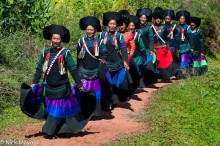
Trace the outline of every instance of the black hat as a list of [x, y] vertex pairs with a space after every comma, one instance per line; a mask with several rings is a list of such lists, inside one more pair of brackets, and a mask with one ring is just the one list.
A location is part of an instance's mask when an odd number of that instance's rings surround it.
[[43, 35], [46, 40], [50, 40], [52, 35], [53, 34], [57, 34], [61, 35], [62, 39], [62, 42], [64, 42], [68, 43], [70, 40], [70, 34], [69, 30], [65, 27], [61, 25], [51, 24], [53, 25], [51, 25], [44, 27], [43, 31]]
[[136, 29], [139, 29], [140, 27], [140, 21], [138, 17], [133, 15], [130, 15], [130, 22], [133, 22], [135, 25]]
[[170, 9], [166, 9], [165, 11], [164, 9], [164, 16], [170, 16], [172, 20], [175, 20], [176, 16], [175, 18], [175, 14], [174, 11]]
[[189, 12], [185, 10], [180, 10], [182, 11], [178, 11], [176, 14], [176, 20], [180, 20], [178, 19], [182, 16], [185, 16], [186, 20], [186, 23], [188, 21], [190, 17], [190, 13]]
[[103, 14], [103, 25], [106, 26], [107, 26], [110, 20], [116, 20], [118, 26], [121, 26], [123, 24], [121, 20], [121, 18], [122, 18], [120, 13], [119, 12], [115, 12], [109, 11], [111, 12], [107, 12]]
[[120, 13], [122, 17], [126, 17], [130, 19], [130, 13], [126, 10], [122, 10], [118, 12]]
[[94, 27], [98, 32], [99, 32], [103, 31], [101, 29], [100, 21], [94, 16], [86, 16], [88, 17], [81, 18], [80, 21], [79, 26], [80, 24], [80, 29], [85, 30], [88, 25], [89, 27], [89, 25]]
[[122, 18], [122, 22], [126, 24], [127, 26], [130, 22], [130, 13], [126, 10], [122, 10], [118, 12], [121, 14]]
[[155, 20], [157, 18], [164, 19], [164, 12], [162, 8], [160, 7], [156, 7], [154, 10], [153, 14], [152, 15]]
[[192, 22], [196, 24], [196, 27], [199, 27], [201, 23], [201, 18], [195, 17], [190, 17], [189, 22], [192, 23]]
[[143, 9], [138, 9], [136, 15], [136, 16], [141, 17], [139, 16], [145, 15], [147, 17], [147, 21], [150, 22], [152, 21], [152, 10], [147, 8], [141, 8]]
[[155, 14], [157, 12], [165, 13], [163, 12], [164, 10], [160, 7], [156, 7], [154, 10]]
[[163, 19], [164, 19], [164, 13], [157, 11], [158, 12], [154, 12], [152, 16], [153, 16], [154, 19], [158, 18]]

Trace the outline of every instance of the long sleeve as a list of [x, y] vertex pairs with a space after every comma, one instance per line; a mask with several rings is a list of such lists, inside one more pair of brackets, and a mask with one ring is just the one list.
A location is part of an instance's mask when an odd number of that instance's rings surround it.
[[67, 67], [73, 78], [78, 85], [83, 83], [81, 83], [81, 78], [79, 76], [77, 68], [73, 59], [69, 51], [68, 52], [66, 58]]
[[163, 26], [163, 34], [162, 38], [166, 43], [170, 40], [169, 39], [167, 36], [169, 35], [169, 31], [168, 31], [167, 27]]
[[100, 57], [101, 59], [105, 59], [106, 61], [108, 54], [108, 53], [106, 49], [106, 47], [103, 42], [102, 40], [101, 43], [99, 46], [99, 51]]
[[177, 28], [175, 28], [173, 33], [174, 37], [174, 44], [176, 48], [179, 48], [179, 36]]
[[143, 40], [141, 37], [141, 35], [138, 43], [141, 55], [143, 58], [146, 58], [146, 50], [144, 45]]
[[41, 77], [41, 76], [43, 73], [42, 69], [44, 61], [43, 53], [42, 53], [38, 62], [35, 73], [34, 78], [32, 83], [35, 84], [37, 84], [39, 81]]
[[81, 50], [80, 43], [79, 45], [80, 41], [79, 39], [79, 42], [77, 46], [77, 56], [76, 54], [77, 60], [77, 67], [79, 67], [81, 62], [81, 59], [78, 58], [78, 56]]
[[133, 50], [133, 53], [136, 49], [136, 47], [134, 37], [132, 33], [131, 33], [130, 37], [131, 35], [130, 39], [129, 44], [131, 47], [131, 51], [130, 49], [131, 53]]
[[121, 39], [119, 41], [119, 46], [122, 56], [122, 60], [128, 62], [128, 57], [126, 45], [124, 40], [124, 36], [122, 35], [121, 34]]
[[203, 35], [201, 31], [199, 31], [199, 41], [200, 49], [201, 53], [204, 53], [204, 42]]
[[149, 28], [148, 39], [149, 43], [149, 47], [152, 52], [154, 49], [154, 36], [153, 29], [151, 28]]

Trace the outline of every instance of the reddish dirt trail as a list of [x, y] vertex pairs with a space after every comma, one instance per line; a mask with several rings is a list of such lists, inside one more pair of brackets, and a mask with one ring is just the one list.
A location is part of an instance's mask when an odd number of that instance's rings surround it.
[[[43, 122], [39, 122], [32, 124], [16, 128], [14, 127], [0, 134], [0, 137], [4, 137], [6, 139], [14, 139], [25, 140], [33, 142], [33, 145], [46, 146], [62, 145], [67, 146], [71, 146], [75, 145], [80, 146], [97, 146], [112, 142], [114, 140], [118, 137], [127, 134], [134, 132], [140, 132], [147, 128], [147, 123], [140, 122], [137, 120], [137, 116], [144, 108], [148, 104], [151, 97], [151, 93], [168, 84], [169, 83], [159, 83], [152, 85], [148, 88], [138, 89], [133, 99], [126, 103], [120, 103], [111, 113], [107, 112], [103, 112], [103, 120], [90, 121], [82, 131], [81, 133], [73, 135], [69, 137], [61, 138], [50, 140], [44, 138], [40, 132], [43, 124]], [[28, 136], [30, 138], [25, 138]]]

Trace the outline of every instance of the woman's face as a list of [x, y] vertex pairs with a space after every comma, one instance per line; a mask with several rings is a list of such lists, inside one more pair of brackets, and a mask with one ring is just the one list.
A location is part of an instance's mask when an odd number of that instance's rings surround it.
[[140, 16], [139, 20], [140, 18], [140, 23], [141, 25], [145, 25], [147, 22], [147, 17], [144, 15]]
[[52, 46], [56, 48], [59, 47], [62, 41], [61, 36], [57, 34], [53, 34], [51, 38]]
[[160, 23], [161, 25], [162, 20], [160, 18], [156, 18], [155, 24], [159, 25]]
[[170, 16], [166, 16], [165, 18], [165, 22], [166, 24], [170, 24], [171, 22], [171, 17]]
[[180, 24], [185, 24], [185, 16], [181, 16], [179, 19]]
[[117, 23], [116, 20], [110, 20], [108, 24], [109, 31], [115, 31], [117, 27]]
[[192, 30], [196, 29], [196, 24], [193, 22], [191, 22], [190, 25]]
[[131, 32], [135, 32], [135, 28], [136, 30], [135, 25], [133, 22], [130, 22], [128, 26], [128, 31]]
[[94, 27], [92, 26], [87, 26], [86, 31], [87, 36], [89, 37], [93, 37], [95, 35], [95, 31], [96, 32]]
[[123, 23], [123, 25], [119, 27], [119, 30], [121, 33], [125, 33], [127, 29], [127, 27], [125, 23]]

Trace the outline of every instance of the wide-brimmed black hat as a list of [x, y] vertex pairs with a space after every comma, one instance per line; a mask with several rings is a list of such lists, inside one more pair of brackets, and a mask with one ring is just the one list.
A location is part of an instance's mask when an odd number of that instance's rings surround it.
[[167, 17], [165, 16], [170, 16], [172, 20], [175, 20], [176, 16], [175, 18], [175, 14], [174, 11], [170, 9], [166, 9], [165, 11], [164, 9], [164, 16]]
[[92, 26], [99, 32], [103, 31], [101, 29], [100, 21], [94, 16], [86, 16], [88, 17], [81, 18], [80, 21], [79, 26], [80, 24], [80, 29], [85, 30], [86, 30], [87, 26]]
[[150, 22], [152, 21], [152, 10], [147, 8], [141, 8], [143, 9], [138, 9], [136, 13], [136, 16], [141, 17], [139, 16], [145, 15], [147, 17], [147, 21]]
[[152, 15], [152, 16], [155, 20], [157, 18], [164, 19], [164, 12], [162, 8], [160, 7], [156, 7], [154, 10], [154, 11]]
[[196, 27], [199, 27], [201, 23], [201, 18], [197, 17], [190, 17], [189, 22], [189, 24], [193, 22], [194, 24], [195, 22]]
[[160, 12], [163, 13], [165, 11], [160, 7], [156, 7], [154, 10], [155, 14], [156, 12]]
[[178, 19], [182, 16], [185, 16], [186, 20], [186, 23], [188, 21], [190, 17], [190, 13], [189, 12], [185, 10], [180, 10], [182, 11], [178, 11], [176, 14], [176, 20], [180, 20]]
[[107, 26], [110, 20], [116, 20], [118, 26], [120, 26], [124, 23], [122, 23], [122, 18], [121, 20], [122, 17], [120, 13], [118, 12], [108, 11], [110, 12], [105, 12], [103, 15], [103, 25], [106, 26]]
[[140, 28], [140, 21], [138, 17], [133, 15], [130, 15], [130, 22], [134, 23], [137, 30], [138, 29]]
[[154, 19], [159, 18], [160, 19], [164, 19], [164, 13], [160, 12], [154, 12], [152, 16], [153, 16]]
[[120, 13], [122, 18], [122, 22], [126, 24], [127, 26], [130, 22], [130, 13], [126, 10], [122, 10], [118, 12]]
[[43, 31], [43, 35], [46, 40], [50, 40], [52, 35], [53, 34], [57, 34], [61, 35], [62, 39], [62, 42], [64, 42], [68, 43], [70, 40], [70, 34], [69, 30], [65, 27], [66, 26], [53, 24], [45, 27], [44, 27]]
[[122, 17], [126, 17], [130, 19], [130, 13], [126, 10], [122, 10], [118, 12], [120, 13]]

